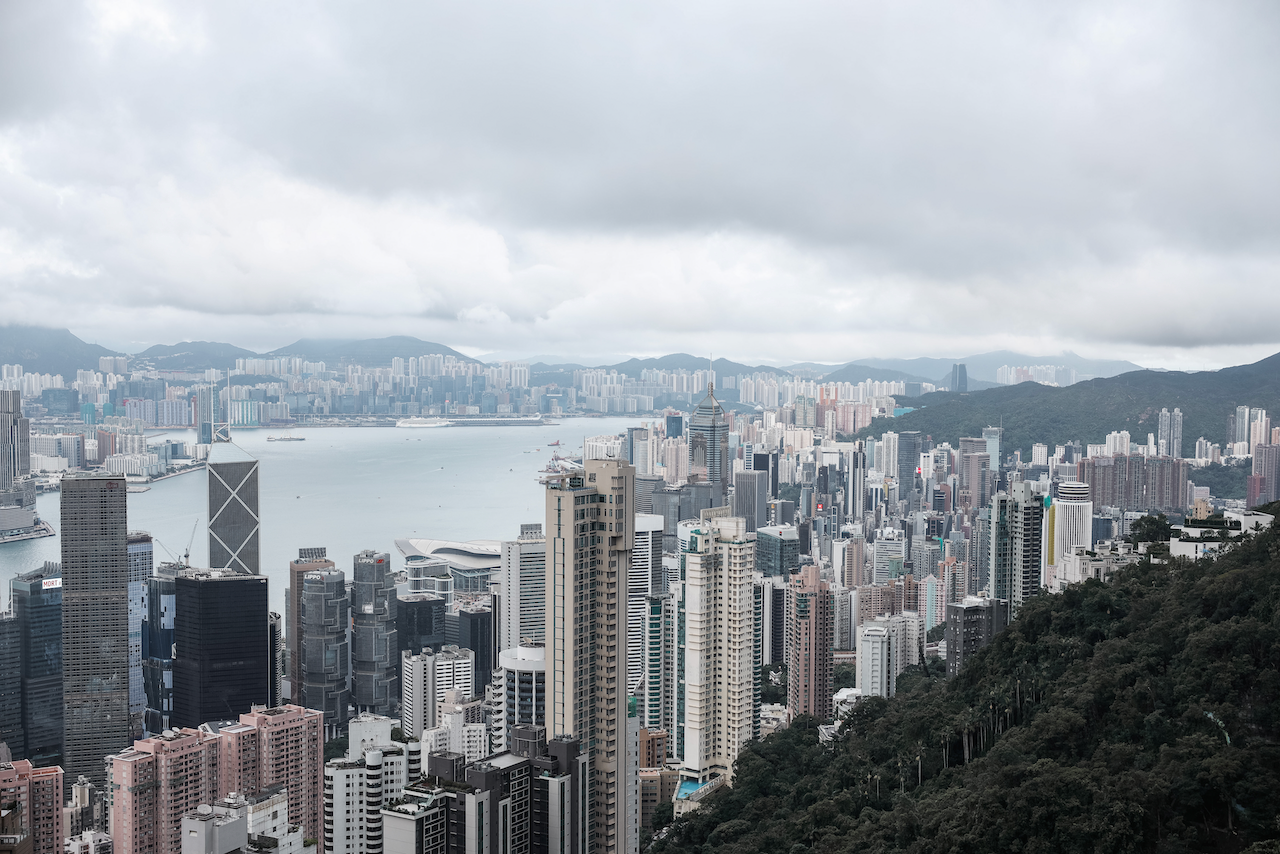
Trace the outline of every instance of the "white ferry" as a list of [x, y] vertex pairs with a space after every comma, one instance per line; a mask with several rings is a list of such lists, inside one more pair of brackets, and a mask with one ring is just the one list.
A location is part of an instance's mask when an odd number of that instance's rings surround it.
[[410, 417], [412, 418], [401, 419], [397, 421], [395, 426], [399, 428], [434, 428], [447, 427], [451, 426], [451, 422], [445, 419], [436, 417]]

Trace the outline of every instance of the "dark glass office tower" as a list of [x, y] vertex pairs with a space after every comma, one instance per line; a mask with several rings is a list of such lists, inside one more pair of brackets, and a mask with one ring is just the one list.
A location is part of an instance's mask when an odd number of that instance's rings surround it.
[[307, 708], [323, 712], [326, 731], [331, 736], [346, 729], [351, 696], [350, 683], [349, 605], [343, 572], [335, 569], [319, 569], [307, 573], [299, 581], [301, 588], [300, 616], [301, 636], [298, 646], [299, 672], [297, 676], [300, 695], [293, 701]]
[[23, 717], [21, 667], [22, 627], [15, 615], [9, 612], [0, 613], [0, 740], [14, 759], [26, 758], [26, 741]]
[[100, 789], [107, 784], [103, 756], [121, 751], [131, 743], [129, 711], [129, 624], [126, 483], [122, 475], [75, 474], [63, 478], [61, 486], [61, 544], [63, 591], [64, 778], [68, 787], [83, 774]]
[[12, 583], [12, 600], [14, 614], [22, 628], [22, 676], [23, 718], [27, 744], [25, 757], [38, 766], [60, 765], [62, 761], [63, 725], [63, 683], [62, 626], [63, 595], [61, 566], [48, 561], [42, 568], [16, 577]]
[[489, 609], [479, 606], [462, 606], [454, 613], [446, 614], [446, 642], [455, 644], [461, 648], [472, 650], [474, 654], [473, 683], [475, 695], [484, 696], [484, 687], [492, 680], [492, 672], [496, 664], [493, 640], [493, 615]]
[[398, 595], [396, 624], [399, 651], [411, 651], [416, 654], [426, 647], [437, 653], [445, 642], [445, 626], [446, 604], [442, 597], [429, 593], [408, 593]]
[[399, 663], [396, 621], [398, 603], [393, 572], [388, 554], [366, 550], [354, 556], [353, 581], [351, 596], [352, 626], [352, 693], [357, 710], [390, 715], [393, 703], [399, 698]]
[[259, 540], [260, 528], [258, 490], [258, 461], [238, 446], [228, 442], [218, 442], [211, 445], [207, 465], [208, 487], [208, 555], [211, 569], [229, 569], [238, 573], [255, 575], [259, 574]]
[[268, 585], [267, 577], [206, 570], [183, 570], [175, 578], [175, 655], [173, 665], [173, 727], [194, 727], [206, 721], [233, 720], [256, 704], [267, 704], [270, 697], [269, 680], [274, 668], [269, 652]]
[[151, 734], [158, 734], [172, 727], [171, 718], [173, 707], [173, 657], [175, 606], [175, 577], [177, 569], [175, 564], [161, 564], [147, 581], [146, 616], [143, 626], [143, 678], [147, 704], [144, 720], [145, 730]]

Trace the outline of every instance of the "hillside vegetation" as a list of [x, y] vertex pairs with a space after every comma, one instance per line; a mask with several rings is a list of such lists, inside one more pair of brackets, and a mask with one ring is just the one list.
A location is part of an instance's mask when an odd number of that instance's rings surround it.
[[1021, 449], [1027, 459], [1033, 443], [1058, 444], [1077, 439], [1083, 443], [1101, 443], [1110, 431], [1129, 430], [1132, 441], [1145, 444], [1148, 433], [1157, 433], [1160, 408], [1179, 408], [1183, 413], [1183, 456], [1194, 456], [1196, 438], [1203, 436], [1211, 442], [1224, 443], [1228, 418], [1239, 404], [1280, 412], [1280, 353], [1254, 364], [1201, 373], [1138, 371], [1061, 388], [1029, 383], [963, 394], [937, 393], [910, 400], [910, 404], [921, 408], [897, 418], [877, 419], [857, 437], [877, 437], [887, 431], [920, 430], [938, 442], [947, 441], [955, 447], [960, 436], [980, 436], [984, 426], [1004, 426], [1003, 452]]
[[1094, 582], [1027, 602], [1016, 622], [952, 680], [918, 669], [902, 674], [897, 698], [865, 700], [849, 717], [844, 733], [831, 745], [819, 744], [814, 720], [801, 717], [790, 729], [749, 746], [739, 757], [735, 785], [711, 795], [701, 811], [676, 822], [652, 851], [747, 854], [834, 854], [838, 852], [1124, 852], [1277, 851], [1280, 766], [1280, 537], [1274, 528], [1235, 547], [1215, 562], [1134, 565], [1106, 584]]

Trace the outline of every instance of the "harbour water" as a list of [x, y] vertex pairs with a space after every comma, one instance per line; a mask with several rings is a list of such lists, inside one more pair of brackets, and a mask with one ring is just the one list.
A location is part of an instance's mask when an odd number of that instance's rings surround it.
[[[261, 569], [270, 580], [271, 609], [283, 613], [288, 564], [300, 547], [324, 546], [339, 568], [350, 574], [352, 556], [365, 548], [388, 552], [399, 567], [401, 563], [393, 540], [408, 537], [451, 539], [515, 539], [522, 522], [543, 522], [543, 498], [538, 476], [554, 451], [578, 452], [585, 436], [619, 433], [648, 419], [626, 418], [572, 419], [541, 427], [454, 427], [443, 429], [351, 428], [298, 429], [293, 434], [307, 441], [267, 443], [268, 430], [238, 431], [232, 439], [260, 461]], [[207, 565], [207, 514], [206, 473], [198, 471], [152, 483], [150, 491], [128, 495], [129, 528], [153, 534], [157, 563], [182, 554], [191, 542], [190, 565]], [[0, 545], [0, 598], [7, 604], [11, 577], [60, 558], [60, 538], [53, 537]], [[59, 529], [59, 495], [54, 492], [38, 497], [39, 514]], [[181, 431], [165, 434], [173, 439], [184, 436]], [[560, 449], [547, 444], [560, 439]]]

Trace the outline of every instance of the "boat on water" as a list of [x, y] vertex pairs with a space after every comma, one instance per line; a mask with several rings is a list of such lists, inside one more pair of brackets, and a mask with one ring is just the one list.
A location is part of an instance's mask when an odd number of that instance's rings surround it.
[[301, 437], [290, 435], [286, 435], [282, 436], [267, 436], [267, 442], [296, 442], [305, 441], [305, 437]]
[[561, 440], [556, 440], [556, 441], [548, 443], [548, 447], [561, 447]]
[[451, 422], [445, 419], [436, 417], [411, 417], [398, 420], [395, 426], [399, 428], [434, 428], [447, 427], [451, 426]]

